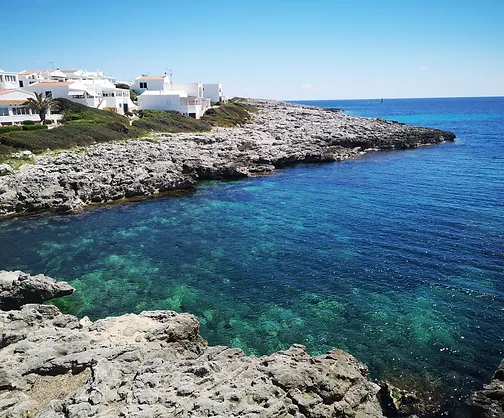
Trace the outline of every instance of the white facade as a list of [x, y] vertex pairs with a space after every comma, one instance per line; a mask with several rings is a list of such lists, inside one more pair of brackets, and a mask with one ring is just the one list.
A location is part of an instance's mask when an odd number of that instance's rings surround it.
[[62, 82], [48, 81], [44, 81], [29, 85], [27, 90], [43, 94], [44, 97], [63, 98], [91, 107], [103, 110], [110, 110], [123, 115], [125, 111], [129, 111], [137, 107], [131, 102], [129, 90], [116, 88], [114, 84], [107, 79], [90, 79], [92, 80], [68, 81]]
[[0, 70], [0, 90], [12, 89], [16, 89], [19, 88], [19, 81], [17, 73], [2, 71], [4, 70]]
[[[149, 76], [143, 75], [136, 78], [131, 88], [140, 95], [144, 92], [148, 90], [152, 90], [156, 91], [167, 90], [167, 87], [170, 83], [170, 77], [166, 74], [163, 76]], [[174, 90], [179, 90], [177, 89], [171, 89]]]
[[[35, 94], [30, 92], [19, 89], [11, 89], [9, 90], [0, 90], [0, 126], [21, 125], [23, 121], [29, 120], [38, 123], [40, 122], [40, 118], [38, 114], [24, 106], [23, 103], [30, 98], [35, 98]], [[58, 120], [62, 117], [59, 115], [48, 113], [46, 119]]]
[[138, 106], [139, 110], [145, 109], [152, 110], [172, 111], [184, 114], [184, 109], [182, 109], [182, 98], [187, 98], [187, 93], [182, 91], [174, 91], [154, 90], [152, 91], [146, 91], [139, 96], [138, 97]]
[[139, 96], [138, 97], [138, 110], [159, 110], [173, 112], [177, 112], [183, 115], [192, 117], [199, 119], [210, 106], [210, 100], [208, 99], [189, 96], [186, 91], [164, 90], [157, 90], [153, 91], [146, 91]]
[[165, 85], [165, 90], [186, 91], [189, 96], [200, 98], [204, 98], [203, 91], [203, 83], [199, 82], [200, 83], [169, 83], [166, 87]]
[[225, 97], [224, 97], [221, 84], [209, 84], [205, 83], [204, 85], [203, 83], [203, 95], [205, 98], [209, 98], [213, 103], [220, 103], [225, 101]]

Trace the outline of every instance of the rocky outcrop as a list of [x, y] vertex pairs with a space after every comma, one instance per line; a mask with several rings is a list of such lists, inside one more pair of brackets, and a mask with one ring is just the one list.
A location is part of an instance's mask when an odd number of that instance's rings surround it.
[[[383, 417], [377, 394], [379, 387], [367, 380], [367, 368], [350, 355], [340, 350], [333, 350], [323, 355], [312, 357], [300, 345], [260, 358], [246, 356], [241, 350], [222, 346], [209, 347], [199, 334], [199, 323], [193, 315], [164, 311], [145, 312], [102, 319], [94, 322], [61, 313], [54, 305], [26, 304], [18, 310], [0, 311], [0, 417], [76, 418], [83, 417], [242, 417]], [[38, 281], [37, 276], [28, 277], [27, 281]]]
[[138, 140], [95, 145], [81, 150], [37, 157], [37, 164], [26, 164], [14, 173], [5, 171], [0, 179], [0, 216], [14, 214], [47, 210], [68, 211], [92, 204], [153, 195], [169, 191], [193, 187], [198, 180], [245, 177], [270, 172], [276, 168], [299, 162], [328, 162], [357, 157], [367, 150], [386, 149], [401, 149], [434, 144], [455, 139], [452, 133], [431, 129], [419, 128], [384, 120], [360, 118], [318, 108], [265, 100], [250, 100], [260, 110], [250, 125], [234, 128], [216, 128], [211, 133], [158, 135]]
[[74, 288], [64, 282], [57, 282], [53, 279], [43, 275], [31, 276], [20, 271], [6, 271], [0, 270], [0, 310], [7, 310], [18, 309], [23, 305], [29, 303], [41, 303], [51, 299], [61, 297], [73, 293]]
[[492, 381], [481, 390], [474, 393], [467, 402], [467, 404], [471, 411], [473, 417], [478, 418], [504, 418], [504, 359], [499, 366], [493, 377]]

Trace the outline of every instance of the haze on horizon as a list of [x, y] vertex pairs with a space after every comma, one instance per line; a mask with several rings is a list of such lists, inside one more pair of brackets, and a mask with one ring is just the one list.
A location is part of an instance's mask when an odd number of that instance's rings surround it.
[[228, 97], [239, 96], [281, 99], [326, 99], [485, 96], [504, 96], [504, 1], [485, 0], [475, 3], [446, 0], [442, 2], [427, 0], [420, 2], [356, 0], [350, 4], [326, 0], [310, 1], [288, 0], [241, 2], [225, 0], [182, 2], [151, 0], [123, 2], [91, 0], [81, 4], [56, 5], [48, 0], [33, 0], [28, 11], [22, 12], [17, 3], [7, 2], [0, 11], [4, 40], [1, 50], [0, 68], [7, 71], [50, 68], [99, 70], [128, 82], [141, 74], [156, 75], [171, 71], [175, 82], [221, 82]]

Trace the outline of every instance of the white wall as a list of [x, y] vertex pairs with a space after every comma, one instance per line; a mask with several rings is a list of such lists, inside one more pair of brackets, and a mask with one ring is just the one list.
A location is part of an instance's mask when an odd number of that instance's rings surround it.
[[211, 84], [205, 83], [204, 85], [203, 83], [204, 94], [203, 94], [205, 98], [209, 98], [212, 102], [216, 103], [222, 101], [224, 98], [222, 91], [222, 85], [220, 84]]
[[166, 94], [166, 92], [159, 91], [159, 94], [143, 94], [138, 97], [138, 109], [141, 110], [145, 109], [152, 110], [173, 111], [181, 113], [181, 98], [179, 94]]
[[192, 96], [200, 98], [204, 97], [203, 92], [203, 83], [169, 83], [164, 90], [183, 91], [187, 92], [188, 96]]
[[[34, 94], [23, 90], [17, 90], [0, 95], [0, 125], [4, 126], [13, 124], [18, 125], [27, 120], [31, 120], [35, 122], [40, 122], [40, 116], [35, 112], [26, 108], [21, 104], [18, 103], [14, 104], [2, 104], [1, 101], [25, 101], [29, 98], [34, 98]], [[46, 118], [56, 120], [60, 119], [62, 115], [53, 115], [49, 113]], [[25, 114], [14, 114], [15, 109], [24, 108]], [[8, 115], [4, 115], [6, 108]]]
[[19, 88], [19, 83], [17, 74], [15, 73], [0, 71], [0, 89], [15, 89]]
[[[148, 76], [146, 77], [140, 77], [136, 79], [132, 87], [132, 89], [136, 91], [139, 95], [145, 91], [150, 90], [164, 90], [166, 84], [169, 84], [169, 78], [168, 76], [160, 78], [152, 78]], [[147, 83], [147, 88], [140, 87], [140, 83]]]

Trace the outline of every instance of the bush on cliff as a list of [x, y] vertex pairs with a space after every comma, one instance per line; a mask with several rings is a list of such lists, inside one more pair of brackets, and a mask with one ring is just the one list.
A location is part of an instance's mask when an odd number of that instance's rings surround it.
[[193, 132], [202, 132], [211, 130], [212, 126], [201, 119], [199, 120], [176, 113], [171, 113], [155, 110], [142, 110], [138, 113], [140, 118], [133, 122], [133, 126], [147, 131], [172, 133]]
[[223, 104], [217, 107], [213, 107], [207, 110], [201, 120], [213, 126], [230, 127], [246, 124], [250, 122], [252, 117], [251, 112], [257, 111], [257, 109], [240, 101], [231, 101], [231, 102]]

